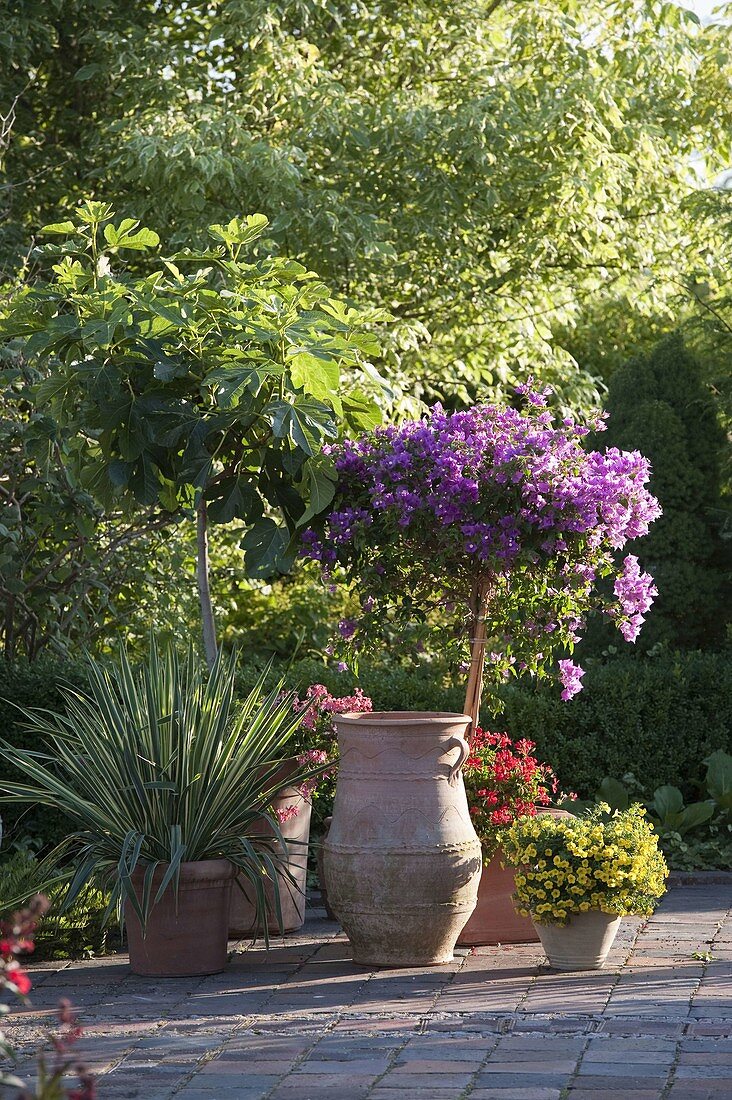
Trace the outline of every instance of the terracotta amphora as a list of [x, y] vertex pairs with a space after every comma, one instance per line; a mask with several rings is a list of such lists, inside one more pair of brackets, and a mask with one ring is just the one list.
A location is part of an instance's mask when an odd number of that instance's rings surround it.
[[470, 750], [465, 738], [470, 718], [459, 713], [386, 712], [342, 715], [335, 718], [340, 756], [332, 825], [323, 846], [323, 864], [329, 902], [351, 942], [355, 964], [392, 967], [439, 965], [451, 960], [458, 935], [475, 907], [481, 871], [481, 846], [470, 819], [461, 770]]
[[[277, 918], [272, 881], [264, 883], [268, 914], [267, 926], [269, 934], [283, 934], [301, 929], [305, 918], [307, 861], [312, 804], [293, 786], [282, 791], [272, 802], [272, 808], [280, 819], [280, 829], [287, 846], [286, 873], [278, 872], [277, 881], [282, 918], [281, 924]], [[229, 928], [233, 936], [252, 936], [263, 931], [256, 919], [255, 893], [251, 881], [241, 874], [232, 889]], [[273, 835], [270, 827], [265, 823], [260, 827], [255, 827], [252, 831], [264, 835]], [[280, 844], [274, 843], [272, 852], [282, 855]]]
[[[181, 863], [177, 897], [171, 884], [162, 897], [150, 910], [144, 935], [137, 917], [129, 904], [124, 907], [131, 969], [138, 975], [169, 977], [206, 975], [222, 971], [228, 963], [228, 922], [230, 899], [236, 868], [227, 860], [206, 860]], [[143, 897], [145, 866], [138, 866], [131, 876], [133, 888], [139, 900]], [[167, 869], [167, 865], [160, 865], [154, 873], [151, 894], [153, 899]]]

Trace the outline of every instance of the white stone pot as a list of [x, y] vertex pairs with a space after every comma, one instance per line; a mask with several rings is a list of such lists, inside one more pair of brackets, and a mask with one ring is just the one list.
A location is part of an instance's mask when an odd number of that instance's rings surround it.
[[584, 913], [573, 914], [566, 925], [542, 923], [532, 917], [535, 928], [539, 936], [550, 966], [560, 971], [595, 970], [603, 968], [620, 926], [622, 917], [597, 910], [591, 910]]

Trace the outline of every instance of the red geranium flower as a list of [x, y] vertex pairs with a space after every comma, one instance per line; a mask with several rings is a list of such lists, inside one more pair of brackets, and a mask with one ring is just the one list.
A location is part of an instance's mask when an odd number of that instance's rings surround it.
[[485, 860], [491, 859], [497, 845], [496, 834], [498, 829], [520, 817], [535, 816], [538, 806], [551, 804], [550, 790], [557, 791], [557, 781], [551, 768], [539, 762], [533, 754], [536, 744], [525, 738], [514, 743], [507, 734], [485, 731], [479, 727], [475, 730], [470, 755], [463, 769], [464, 779], [472, 820], [482, 842]]

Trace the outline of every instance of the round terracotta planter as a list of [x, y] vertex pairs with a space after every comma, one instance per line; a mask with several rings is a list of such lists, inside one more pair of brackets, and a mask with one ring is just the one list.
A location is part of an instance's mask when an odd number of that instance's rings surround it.
[[[462, 946], [482, 946], [503, 943], [538, 943], [540, 939], [530, 918], [521, 916], [516, 910], [513, 899], [516, 869], [509, 866], [501, 867], [502, 852], [499, 848], [493, 859], [484, 867], [479, 886], [476, 908], [459, 936], [458, 944]], [[537, 806], [537, 816], [545, 814], [554, 817], [573, 817], [571, 813], [557, 808]]]
[[471, 719], [460, 714], [387, 712], [342, 715], [335, 718], [339, 748], [339, 768], [331, 828], [323, 845], [323, 865], [329, 903], [352, 944], [355, 964], [389, 967], [438, 965], [451, 960], [457, 937], [475, 907], [482, 863], [481, 847], [470, 818], [460, 767], [470, 751], [464, 737]]
[[[228, 959], [228, 915], [235, 868], [227, 859], [181, 863], [177, 900], [171, 884], [159, 902], [150, 909], [144, 936], [138, 918], [129, 905], [124, 908], [131, 970], [138, 975], [162, 977], [195, 976], [217, 973], [225, 969]], [[138, 898], [142, 897], [145, 867], [138, 867], [132, 874], [133, 888]], [[154, 897], [167, 868], [163, 865], [156, 868], [150, 897]]]
[[[278, 872], [277, 879], [282, 918], [281, 925], [277, 917], [274, 899], [274, 891], [271, 881], [265, 881], [265, 894], [267, 902], [267, 929], [270, 934], [283, 934], [301, 929], [305, 918], [307, 859], [312, 805], [302, 795], [298, 788], [286, 788], [272, 803], [273, 809], [286, 812], [295, 808], [298, 813], [279, 824], [287, 846], [286, 866], [295, 883], [282, 872]], [[252, 936], [264, 929], [257, 921], [254, 889], [249, 879], [240, 874], [232, 890], [229, 928], [231, 935]], [[265, 823], [253, 831], [261, 835], [273, 835], [270, 827]], [[281, 846], [277, 843], [272, 846], [275, 854], [281, 854]]]
[[462, 946], [478, 946], [499, 944], [539, 942], [539, 937], [530, 918], [521, 916], [514, 907], [513, 896], [515, 889], [515, 867], [501, 867], [501, 851], [484, 867], [478, 891], [477, 905], [456, 942]]
[[620, 926], [622, 917], [595, 910], [573, 914], [566, 925], [547, 924], [533, 921], [549, 963], [552, 968], [563, 971], [586, 970], [597, 970], [604, 966]]

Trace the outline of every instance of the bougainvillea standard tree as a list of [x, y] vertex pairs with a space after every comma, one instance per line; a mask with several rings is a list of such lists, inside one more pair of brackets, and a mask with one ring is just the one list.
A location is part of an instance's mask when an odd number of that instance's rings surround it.
[[[640, 571], [634, 555], [618, 556], [627, 541], [644, 535], [661, 510], [648, 489], [649, 465], [639, 452], [587, 450], [582, 442], [592, 428], [567, 417], [560, 420], [547, 409], [547, 393], [521, 387], [522, 410], [481, 405], [449, 415], [437, 405], [421, 420], [380, 428], [331, 449], [339, 479], [330, 512], [304, 532], [304, 554], [320, 562], [328, 579], [344, 575], [359, 593], [361, 616], [339, 624], [340, 646], [344, 660], [376, 648], [383, 637], [441, 609], [456, 618], [470, 656], [465, 709], [477, 727], [484, 678], [497, 683], [519, 673], [560, 676], [565, 700], [581, 690], [582, 669], [570, 659], [590, 611], [597, 608], [614, 620], [625, 640], [634, 641], [656, 592], [651, 576]], [[604, 577], [615, 578], [611, 590], [598, 583]], [[444, 617], [435, 618], [436, 628], [444, 632]], [[604, 426], [601, 415], [591, 426], [596, 431]]]

